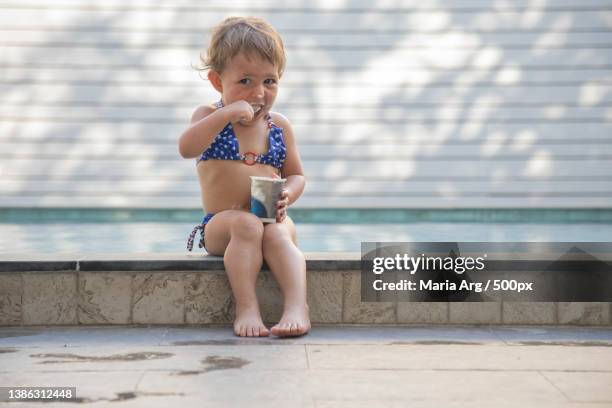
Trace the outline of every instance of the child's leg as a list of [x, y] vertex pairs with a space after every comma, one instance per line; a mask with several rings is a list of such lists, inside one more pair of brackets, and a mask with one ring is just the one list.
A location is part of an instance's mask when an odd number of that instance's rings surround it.
[[234, 332], [240, 336], [266, 336], [270, 333], [262, 321], [255, 290], [256, 278], [262, 266], [263, 260], [261, 247], [264, 227], [261, 221], [254, 215], [247, 212], [235, 210], [227, 210], [215, 214], [205, 228], [205, 242], [206, 250], [211, 254], [224, 257], [224, 263], [236, 304], [236, 317], [234, 323]]
[[304, 334], [311, 329], [306, 294], [306, 265], [304, 256], [295, 244], [295, 226], [288, 216], [282, 223], [269, 224], [265, 225], [263, 237], [263, 252], [264, 258], [276, 279], [282, 291], [284, 299], [284, 309], [280, 322], [270, 329], [275, 336], [296, 336]]

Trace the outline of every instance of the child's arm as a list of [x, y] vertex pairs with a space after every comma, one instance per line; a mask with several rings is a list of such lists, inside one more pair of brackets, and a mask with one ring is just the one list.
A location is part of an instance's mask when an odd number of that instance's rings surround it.
[[295, 140], [293, 130], [291, 125], [287, 118], [277, 113], [275, 120], [282, 129], [287, 152], [286, 158], [283, 166], [281, 170], [281, 177], [286, 179], [285, 187], [286, 193], [282, 195], [283, 199], [279, 202], [278, 210], [284, 210], [289, 205], [295, 202], [302, 195], [305, 185], [305, 178], [302, 164]]
[[221, 132], [228, 122], [234, 123], [240, 120], [251, 120], [253, 116], [253, 108], [245, 101], [237, 101], [227, 106], [217, 109], [211, 106], [200, 106], [194, 112], [191, 119], [191, 126], [186, 129], [180, 137], [178, 142], [180, 155], [184, 158], [194, 158], [201, 154], [213, 141], [216, 136]]

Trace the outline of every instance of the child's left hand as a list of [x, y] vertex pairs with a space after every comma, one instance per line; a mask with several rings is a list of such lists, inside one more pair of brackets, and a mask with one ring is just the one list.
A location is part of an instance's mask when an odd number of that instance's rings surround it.
[[276, 220], [278, 223], [283, 222], [287, 215], [287, 207], [289, 203], [289, 193], [287, 189], [283, 189], [280, 194], [280, 198], [277, 202]]

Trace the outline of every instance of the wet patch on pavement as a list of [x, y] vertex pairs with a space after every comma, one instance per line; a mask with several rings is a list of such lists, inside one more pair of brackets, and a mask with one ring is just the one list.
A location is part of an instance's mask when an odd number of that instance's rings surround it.
[[197, 375], [201, 374], [205, 371], [199, 370], [192, 370], [188, 371], [180, 371], [172, 374], [175, 375], [180, 376]]
[[208, 372], [217, 370], [236, 369], [240, 369], [246, 365], [250, 363], [249, 361], [238, 357], [229, 357], [209, 356], [201, 362], [207, 366], [204, 370], [204, 372]]
[[214, 355], [212, 356], [208, 356], [201, 361], [204, 366], [203, 370], [197, 370], [181, 371], [174, 374], [177, 375], [196, 375], [206, 373], [212, 371], [232, 369], [240, 369], [247, 365], [251, 362], [243, 358], [235, 357], [222, 357]]
[[78, 397], [70, 399], [38, 399], [34, 401], [39, 402], [45, 402], [50, 403], [54, 402], [71, 403], [94, 403], [99, 401], [116, 402], [124, 401], [134, 399], [138, 397], [147, 396], [184, 396], [184, 393], [170, 393], [160, 392], [156, 393], [150, 392], [119, 392], [115, 393], [116, 397], [111, 399], [107, 398], [96, 398]]
[[136, 398], [136, 394], [133, 392], [124, 392], [122, 393], [116, 393], [117, 397], [116, 399], [110, 400], [113, 401], [120, 401], [132, 399]]
[[37, 362], [41, 364], [70, 363], [87, 362], [114, 362], [118, 361], [122, 362], [131, 361], [139, 361], [163, 359], [174, 355], [171, 353], [149, 352], [141, 352], [137, 353], [118, 354], [107, 356], [84, 356], [67, 353], [55, 353], [31, 354], [30, 357], [35, 358], [42, 358], [61, 359], [59, 360], [48, 360]]

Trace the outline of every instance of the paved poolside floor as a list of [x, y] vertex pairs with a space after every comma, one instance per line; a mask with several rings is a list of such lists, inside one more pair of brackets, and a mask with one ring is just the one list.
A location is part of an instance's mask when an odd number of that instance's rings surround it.
[[392, 327], [371, 326], [315, 327], [309, 335], [295, 339], [243, 339], [234, 337], [229, 327], [165, 327], [98, 326], [94, 327], [0, 327], [0, 386], [73, 386], [77, 388], [78, 403], [3, 403], [10, 407], [26, 406], [165, 407], [218, 407], [233, 406], [266, 407], [596, 407], [612, 407], [612, 328], [446, 326]]

